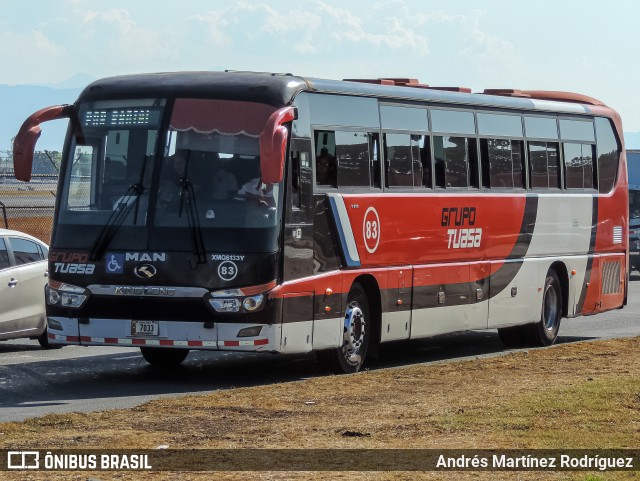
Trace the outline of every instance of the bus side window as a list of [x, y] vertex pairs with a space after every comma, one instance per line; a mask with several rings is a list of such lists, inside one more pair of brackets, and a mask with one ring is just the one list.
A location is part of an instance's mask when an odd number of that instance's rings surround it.
[[302, 153], [298, 151], [291, 151], [290, 157], [291, 161], [291, 179], [292, 207], [295, 209], [301, 209], [301, 168], [300, 168], [302, 156], [306, 156], [306, 153]]
[[523, 142], [518, 140], [498, 139], [480, 139], [481, 153], [483, 187], [490, 188], [516, 188], [520, 189], [524, 187], [523, 164], [522, 146]]
[[415, 182], [415, 186], [422, 186], [428, 188], [432, 188], [433, 178], [432, 174], [431, 155], [430, 137], [427, 135], [411, 136], [413, 137], [419, 137], [418, 142], [419, 154], [418, 158], [414, 158], [414, 164], [419, 158], [422, 168], [422, 178], [421, 182]]
[[431, 162], [429, 144], [429, 139], [426, 135], [385, 133], [383, 143], [385, 151], [385, 187], [419, 188], [424, 187], [431, 188]]
[[379, 134], [374, 134], [370, 133], [369, 136], [370, 164], [372, 184], [371, 185], [376, 188], [381, 188], [380, 169], [380, 143]]
[[412, 187], [414, 181], [411, 142], [411, 136], [408, 134], [385, 134], [386, 179], [385, 184], [386, 187]]
[[[465, 137], [445, 136], [434, 136], [434, 152], [436, 164], [436, 186], [448, 188], [464, 188], [469, 186], [469, 173], [470, 153], [469, 145], [471, 142], [475, 143], [475, 139], [469, 139]], [[476, 154], [470, 162], [476, 162]], [[476, 149], [471, 150], [474, 154]]]
[[557, 142], [528, 142], [529, 156], [530, 180], [531, 189], [556, 189], [560, 188], [560, 168], [559, 164], [560, 160], [558, 155], [559, 147]]
[[369, 134], [364, 132], [344, 131], [335, 131], [336, 147], [337, 175], [338, 187], [370, 187], [372, 184], [371, 179], [370, 156], [370, 143]]
[[596, 118], [595, 122], [597, 137], [597, 168], [593, 168], [598, 172], [599, 178], [599, 191], [602, 193], [608, 193], [613, 189], [617, 176], [617, 172], [620, 154], [618, 142], [614, 133], [610, 120], [605, 118]]
[[594, 182], [593, 155], [594, 146], [590, 144], [574, 143], [565, 142], [563, 147], [565, 174], [565, 188], [570, 189], [592, 189], [597, 184]]
[[336, 149], [336, 133], [332, 131], [317, 131], [315, 134], [315, 184], [322, 187], [337, 187], [337, 172]]
[[477, 140], [474, 138], [467, 138], [467, 145], [468, 153], [467, 157], [468, 163], [468, 186], [475, 188], [479, 188], [479, 179], [480, 179], [478, 167], [478, 151]]

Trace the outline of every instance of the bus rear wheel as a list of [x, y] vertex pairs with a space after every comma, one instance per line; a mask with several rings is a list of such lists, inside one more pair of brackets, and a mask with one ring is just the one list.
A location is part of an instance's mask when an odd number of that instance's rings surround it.
[[323, 351], [317, 353], [321, 362], [330, 372], [347, 374], [357, 372], [362, 368], [366, 356], [370, 334], [370, 310], [366, 290], [358, 283], [354, 283], [348, 295], [343, 326], [343, 345], [335, 350]]
[[547, 274], [544, 287], [540, 321], [534, 324], [528, 325], [528, 339], [530, 343], [535, 346], [547, 346], [551, 345], [556, 341], [561, 321], [563, 309], [562, 300], [562, 291], [560, 282], [555, 270], [550, 270]]
[[154, 366], [167, 368], [171, 367], [175, 367], [181, 364], [186, 358], [190, 351], [186, 349], [173, 349], [150, 347], [140, 347], [141, 353], [144, 359], [150, 364]]

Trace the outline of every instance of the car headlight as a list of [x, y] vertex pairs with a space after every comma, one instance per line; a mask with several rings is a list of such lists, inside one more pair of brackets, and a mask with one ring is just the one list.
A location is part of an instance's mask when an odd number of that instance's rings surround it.
[[88, 297], [85, 288], [65, 283], [63, 283], [49, 279], [48, 283], [45, 287], [45, 298], [48, 305], [70, 308], [77, 308], [81, 307]]
[[276, 283], [275, 280], [268, 283], [260, 285], [241, 288], [234, 288], [215, 291], [210, 292], [209, 302], [216, 312], [226, 313], [253, 312], [259, 310], [264, 304], [268, 291], [275, 287]]

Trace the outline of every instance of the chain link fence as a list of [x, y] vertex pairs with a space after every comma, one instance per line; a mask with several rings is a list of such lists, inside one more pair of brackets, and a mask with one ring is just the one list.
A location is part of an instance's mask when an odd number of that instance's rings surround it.
[[34, 236], [47, 243], [50, 241], [58, 177], [59, 153], [37, 152], [34, 156], [33, 173], [31, 182], [24, 182], [16, 180], [14, 176], [11, 152], [0, 151], [0, 227], [21, 231]]

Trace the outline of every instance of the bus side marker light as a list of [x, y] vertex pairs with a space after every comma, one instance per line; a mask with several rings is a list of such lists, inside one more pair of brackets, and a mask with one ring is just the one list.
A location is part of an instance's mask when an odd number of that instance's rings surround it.
[[397, 301], [397, 305], [401, 305], [403, 304], [403, 300], [402, 299], [398, 299]]
[[325, 306], [325, 310], [326, 312], [330, 312], [331, 311], [331, 307], [329, 306]]
[[577, 272], [574, 268], [571, 272], [571, 275], [574, 276], [575, 276]]
[[333, 294], [333, 290], [331, 288], [327, 288], [324, 295], [329, 296]]

